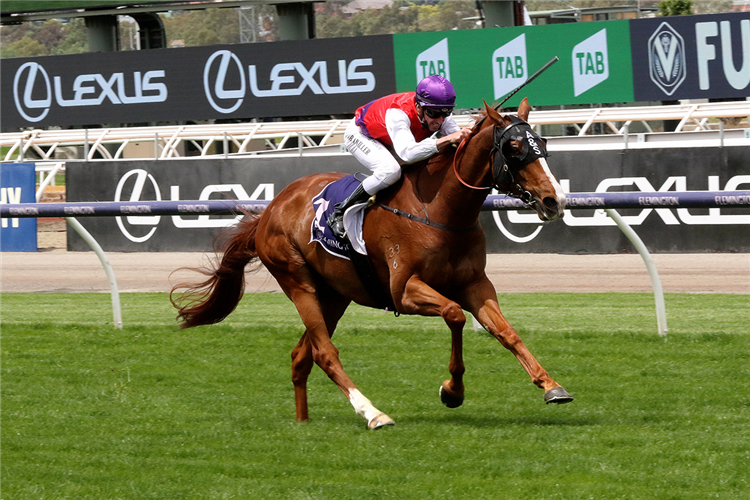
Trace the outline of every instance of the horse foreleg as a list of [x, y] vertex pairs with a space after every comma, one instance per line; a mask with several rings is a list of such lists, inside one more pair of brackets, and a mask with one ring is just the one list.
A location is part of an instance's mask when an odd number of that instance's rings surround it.
[[459, 304], [446, 298], [421, 280], [415, 276], [407, 281], [401, 300], [402, 312], [427, 316], [441, 316], [451, 331], [451, 353], [449, 368], [451, 379], [443, 382], [439, 392], [441, 400], [448, 407], [455, 408], [461, 405], [464, 400], [465, 389], [463, 381], [465, 370], [462, 351], [462, 333], [466, 318]]
[[481, 284], [472, 286], [469, 292], [468, 303], [468, 308], [486, 330], [501, 342], [504, 347], [512, 352], [527, 372], [534, 384], [545, 390], [544, 400], [548, 403], [566, 403], [573, 400], [573, 396], [567, 393], [564, 388], [552, 379], [548, 373], [538, 362], [527, 348], [517, 333], [502, 314], [498, 304], [494, 287], [487, 278]]

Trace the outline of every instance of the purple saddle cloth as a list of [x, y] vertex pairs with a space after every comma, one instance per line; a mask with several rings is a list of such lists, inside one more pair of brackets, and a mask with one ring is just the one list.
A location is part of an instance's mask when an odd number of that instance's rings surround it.
[[336, 204], [345, 200], [361, 182], [352, 175], [348, 175], [329, 184], [316, 196], [312, 200], [315, 216], [311, 226], [311, 241], [317, 241], [331, 254], [350, 260], [351, 245], [349, 241], [338, 239], [332, 232], [326, 222], [333, 213]]

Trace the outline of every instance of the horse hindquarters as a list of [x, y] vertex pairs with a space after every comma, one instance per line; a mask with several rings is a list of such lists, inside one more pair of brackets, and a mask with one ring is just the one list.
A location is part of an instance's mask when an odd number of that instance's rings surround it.
[[[170, 299], [178, 311], [178, 319], [183, 319], [182, 328], [218, 323], [228, 316], [236, 307], [243, 296], [245, 283], [244, 274], [246, 265], [257, 258], [255, 239], [260, 216], [247, 214], [233, 229], [226, 234], [226, 239], [219, 247], [216, 253], [221, 253], [222, 257], [214, 269], [196, 269], [208, 277], [205, 281], [194, 285], [178, 284], [171, 290]], [[182, 289], [186, 292], [176, 300], [173, 296], [175, 292]]]

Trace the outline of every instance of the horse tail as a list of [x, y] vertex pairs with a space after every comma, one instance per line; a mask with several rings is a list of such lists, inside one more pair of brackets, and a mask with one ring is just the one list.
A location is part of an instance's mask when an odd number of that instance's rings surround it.
[[[244, 294], [245, 282], [245, 266], [258, 258], [256, 247], [256, 235], [260, 217], [256, 215], [246, 214], [236, 226], [218, 234], [215, 244], [216, 258], [211, 260], [209, 266], [192, 270], [207, 276], [206, 280], [197, 284], [181, 283], [173, 287], [170, 296], [170, 301], [178, 310], [177, 319], [182, 321], [181, 328], [188, 328], [201, 325], [218, 323], [228, 316], [236, 307]], [[174, 294], [181, 290], [186, 290], [181, 295]]]

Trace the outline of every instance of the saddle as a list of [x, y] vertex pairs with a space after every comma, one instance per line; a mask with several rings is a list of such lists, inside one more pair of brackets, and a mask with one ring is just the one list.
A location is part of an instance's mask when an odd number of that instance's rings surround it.
[[346, 199], [367, 175], [360, 173], [348, 175], [327, 185], [321, 192], [312, 199], [312, 204], [315, 211], [315, 217], [312, 222], [310, 243], [317, 241], [325, 250], [334, 255], [351, 261], [360, 279], [378, 308], [395, 311], [395, 307], [390, 294], [383, 290], [377, 278], [362, 238], [362, 229], [365, 213], [370, 204], [369, 202], [356, 205], [347, 210], [344, 220], [347, 231], [346, 239], [339, 239], [332, 232], [326, 223], [332, 213], [336, 204]]

